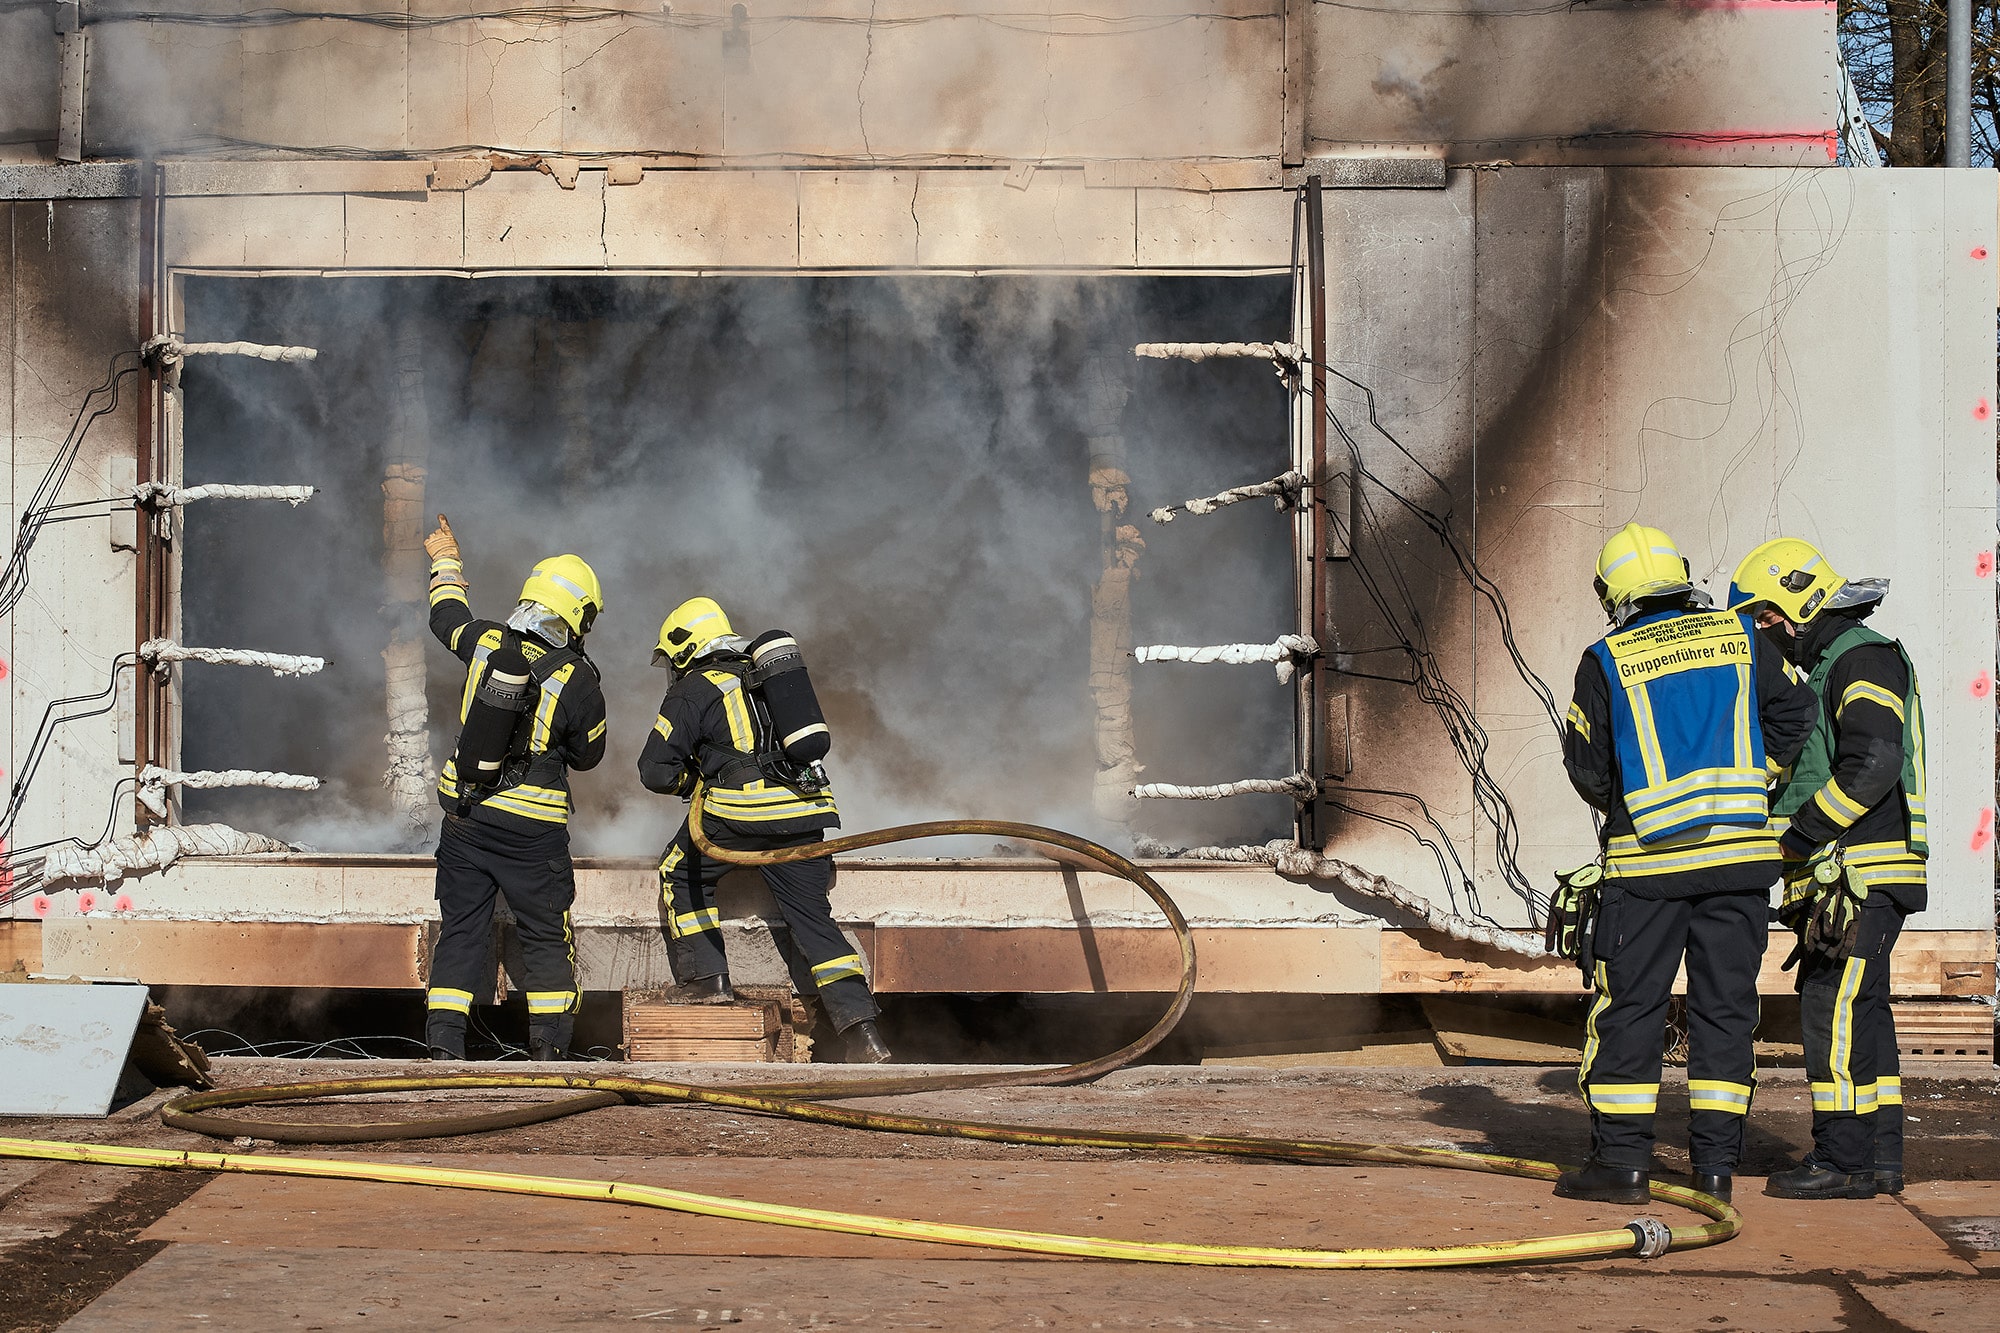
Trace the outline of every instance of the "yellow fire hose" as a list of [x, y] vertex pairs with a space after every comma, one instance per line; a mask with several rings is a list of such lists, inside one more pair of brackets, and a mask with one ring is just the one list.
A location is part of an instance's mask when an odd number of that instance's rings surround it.
[[[1043, 1086], [1085, 1081], [1134, 1061], [1170, 1033], [1192, 999], [1196, 976], [1192, 930], [1160, 885], [1131, 861], [1093, 842], [1048, 828], [1001, 821], [967, 820], [900, 826], [777, 851], [749, 852], [718, 848], [703, 834], [698, 794], [689, 817], [693, 838], [703, 854], [738, 865], [764, 865], [812, 858], [923, 837], [969, 835], [1006, 837], [1055, 848], [1134, 884], [1164, 912], [1180, 946], [1183, 973], [1164, 1016], [1137, 1040], [1105, 1057], [1059, 1068], [722, 1087], [623, 1077], [481, 1074], [327, 1080], [193, 1093], [161, 1108], [166, 1124], [218, 1137], [250, 1137], [283, 1142], [372, 1142], [470, 1133], [543, 1121], [621, 1102], [692, 1102], [852, 1128], [1042, 1146], [1139, 1149], [1309, 1164], [1353, 1162], [1436, 1167], [1553, 1181], [1563, 1168], [1543, 1161], [1461, 1151], [1309, 1140], [1049, 1128], [864, 1111], [826, 1104], [826, 1100], [984, 1087]], [[1651, 1198], [1705, 1215], [1709, 1222], [1672, 1229], [1649, 1217], [1619, 1228], [1527, 1239], [1433, 1247], [1323, 1249], [1143, 1242], [900, 1219], [718, 1197], [646, 1185], [372, 1162], [181, 1151], [0, 1138], [0, 1155], [95, 1164], [362, 1180], [611, 1202], [820, 1230], [1041, 1254], [1189, 1265], [1339, 1269], [1465, 1266], [1638, 1254], [1645, 1257], [1727, 1241], [1741, 1228], [1732, 1206], [1688, 1188], [1654, 1183]], [[386, 1123], [321, 1125], [218, 1116], [217, 1109], [375, 1093], [478, 1088], [553, 1088], [582, 1094], [511, 1111]]]

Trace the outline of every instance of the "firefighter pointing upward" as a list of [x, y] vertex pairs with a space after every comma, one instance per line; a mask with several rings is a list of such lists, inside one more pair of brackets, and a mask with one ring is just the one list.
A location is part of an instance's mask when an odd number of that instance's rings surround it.
[[[655, 792], [692, 798], [700, 785], [704, 833], [718, 847], [734, 850], [770, 850], [818, 842], [839, 820], [833, 796], [815, 762], [827, 752], [828, 738], [791, 638], [774, 632], [748, 644], [735, 634], [719, 604], [697, 597], [679, 605], [663, 624], [653, 661], [676, 673], [637, 762], [642, 783]], [[863, 960], [832, 921], [829, 897], [832, 859], [822, 857], [760, 868], [788, 929], [773, 933], [798, 992], [841, 1035], [846, 1060], [877, 1064], [891, 1058], [875, 1023], [879, 1012], [863, 974]], [[714, 893], [727, 865], [699, 853], [685, 820], [660, 862], [663, 915], [680, 1000], [724, 1004], [733, 999]]]
[[436, 856], [442, 926], [433, 957], [427, 1003], [427, 1039], [433, 1058], [463, 1059], [470, 1004], [492, 978], [488, 944], [496, 894], [504, 894], [517, 922], [526, 974], [531, 1056], [540, 1061], [566, 1055], [579, 1002], [570, 914], [575, 888], [569, 849], [567, 769], [592, 769], [603, 757], [607, 723], [597, 672], [581, 646], [605, 601], [592, 567], [574, 554], [549, 557], [534, 567], [507, 622], [477, 621], [470, 611], [458, 544], [443, 515], [424, 546], [432, 558], [430, 627], [435, 636], [469, 668], [460, 704], [461, 736], [438, 786], [445, 814]]
[[1612, 1203], [1646, 1203], [1661, 1066], [1665, 1009], [1684, 954], [1688, 971], [1690, 1153], [1696, 1189], [1728, 1199], [1755, 1083], [1753, 1035], [1758, 1013], [1757, 973], [1768, 938], [1768, 888], [1778, 878], [1780, 852], [1767, 823], [1766, 777], [1799, 753], [1817, 714], [1809, 691], [1787, 679], [1779, 655], [1760, 645], [1748, 616], [1711, 611], [1689, 583], [1687, 563], [1665, 532], [1631, 523], [1607, 542], [1598, 561], [1597, 593], [1614, 628], [1580, 660], [1564, 738], [1565, 766], [1578, 793], [1603, 815], [1604, 887], [1587, 957], [1594, 994], [1579, 1077], [1594, 1131], [1589, 1164], [1560, 1176], [1557, 1194]]

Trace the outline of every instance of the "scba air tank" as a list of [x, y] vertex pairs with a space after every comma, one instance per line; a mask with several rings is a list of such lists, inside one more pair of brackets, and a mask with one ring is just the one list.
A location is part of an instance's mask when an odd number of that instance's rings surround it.
[[751, 642], [749, 652], [758, 687], [764, 699], [772, 729], [772, 744], [794, 763], [809, 764], [824, 759], [830, 750], [830, 734], [797, 643], [788, 633], [773, 629]]
[[492, 788], [498, 785], [511, 755], [520, 721], [528, 710], [535, 687], [528, 662], [517, 639], [509, 633], [487, 657], [485, 670], [469, 702], [454, 759], [454, 769], [462, 791], [471, 788]]

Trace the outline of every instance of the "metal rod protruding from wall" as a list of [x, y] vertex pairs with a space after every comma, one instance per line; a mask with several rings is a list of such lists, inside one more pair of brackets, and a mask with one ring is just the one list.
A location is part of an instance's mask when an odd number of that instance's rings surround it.
[[1971, 163], [1970, 149], [1971, 79], [1971, 0], [1947, 0], [1947, 44], [1945, 154], [1944, 165], [1951, 167], [1969, 167]]

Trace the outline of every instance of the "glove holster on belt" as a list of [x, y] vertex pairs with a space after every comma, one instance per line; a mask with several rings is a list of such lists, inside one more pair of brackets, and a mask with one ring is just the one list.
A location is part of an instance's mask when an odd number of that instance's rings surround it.
[[1783, 967], [1787, 971], [1805, 957], [1813, 956], [1839, 962], [1852, 956], [1861, 915], [1869, 892], [1856, 871], [1846, 866], [1838, 847], [1808, 862], [1807, 872], [1787, 881], [1779, 913], [1780, 921], [1794, 930], [1798, 940]]
[[1602, 899], [1603, 868], [1594, 862], [1571, 871], [1557, 873], [1557, 886], [1549, 901], [1544, 936], [1545, 947], [1551, 952], [1577, 962], [1586, 985], [1593, 984], [1592, 938]]

